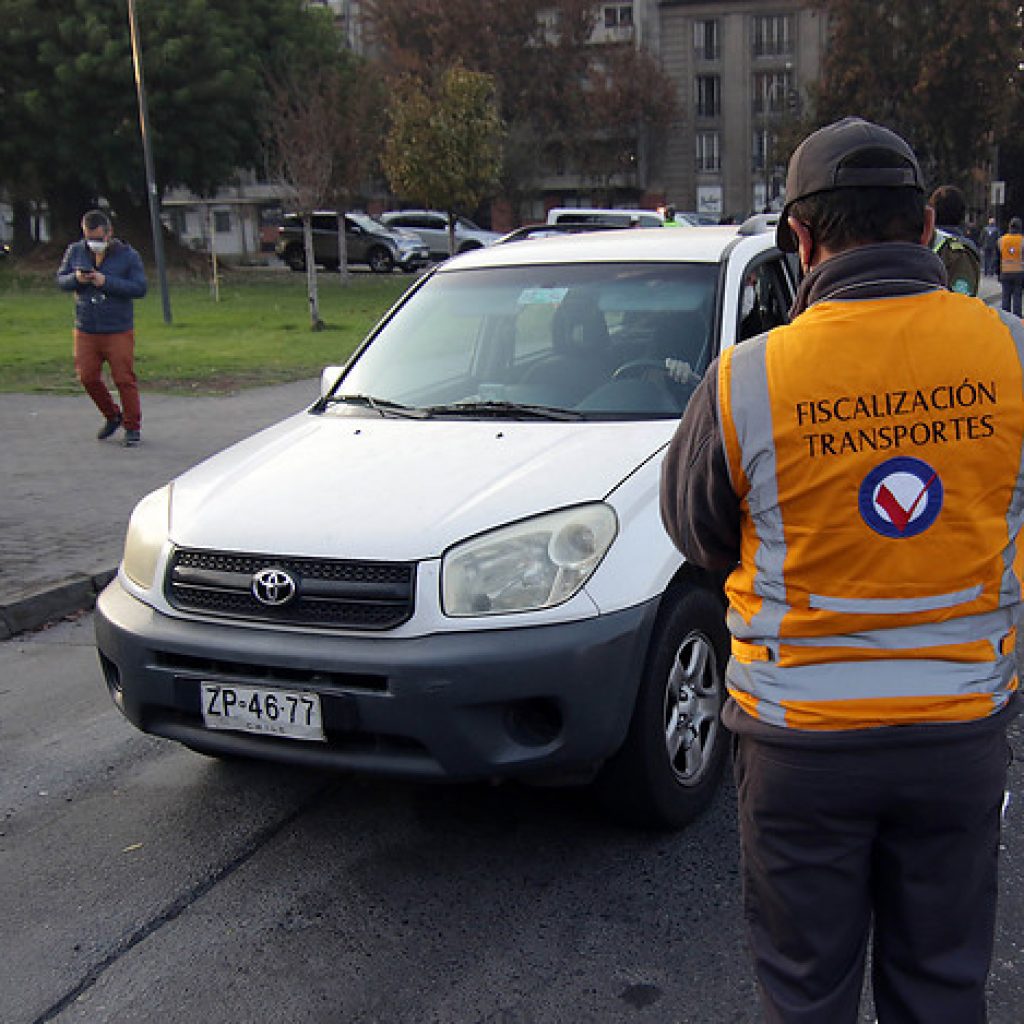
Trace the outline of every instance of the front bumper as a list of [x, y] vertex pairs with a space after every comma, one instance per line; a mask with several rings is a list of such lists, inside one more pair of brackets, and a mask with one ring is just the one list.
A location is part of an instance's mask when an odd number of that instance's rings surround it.
[[[620, 612], [565, 624], [396, 639], [251, 628], [167, 617], [129, 595], [115, 579], [99, 598], [94, 622], [104, 675], [114, 701], [136, 727], [210, 753], [265, 758], [289, 763], [421, 779], [467, 779], [561, 775], [593, 770], [620, 747], [628, 728], [658, 604], [656, 600]], [[307, 742], [205, 729], [198, 696], [201, 681], [245, 683], [289, 689], [311, 689], [320, 693], [327, 743]]]
[[429, 259], [429, 252], [425, 250], [412, 252], [400, 252], [396, 260], [398, 266], [402, 269], [408, 271], [418, 270], [428, 265]]

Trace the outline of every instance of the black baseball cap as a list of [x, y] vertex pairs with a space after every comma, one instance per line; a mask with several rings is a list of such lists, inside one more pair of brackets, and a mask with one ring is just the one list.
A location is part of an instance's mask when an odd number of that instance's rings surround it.
[[[790, 159], [786, 184], [786, 201], [777, 226], [776, 236], [778, 248], [786, 252], [795, 252], [798, 244], [788, 224], [788, 214], [793, 203], [812, 195], [844, 188], [885, 187], [912, 187], [924, 192], [923, 178], [916, 156], [907, 141], [889, 129], [857, 117], [848, 117], [815, 131], [800, 143]], [[874, 166], [870, 158], [878, 154], [879, 166]]]

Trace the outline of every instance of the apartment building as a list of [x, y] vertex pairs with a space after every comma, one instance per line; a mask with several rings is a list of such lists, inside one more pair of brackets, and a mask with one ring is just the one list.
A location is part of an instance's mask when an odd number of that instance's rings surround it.
[[652, 186], [680, 209], [694, 210], [720, 217], [781, 208], [786, 166], [796, 123], [807, 102], [807, 85], [818, 78], [827, 35], [826, 17], [806, 3], [793, 0], [663, 0], [659, 4], [659, 53], [662, 65], [678, 89], [680, 116], [669, 134]]

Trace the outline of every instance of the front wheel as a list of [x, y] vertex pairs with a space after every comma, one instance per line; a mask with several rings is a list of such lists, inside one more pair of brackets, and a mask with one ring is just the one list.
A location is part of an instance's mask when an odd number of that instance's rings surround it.
[[302, 246], [297, 244], [287, 246], [282, 257], [283, 260], [293, 272], [304, 272], [306, 267], [304, 250]]
[[692, 588], [667, 597], [654, 631], [626, 742], [602, 770], [597, 783], [601, 797], [616, 816], [643, 826], [675, 829], [684, 826], [704, 810], [716, 791], [726, 760], [729, 739], [719, 717], [725, 694], [724, 672], [729, 644], [722, 603], [708, 589]]
[[394, 261], [390, 253], [385, 248], [377, 246], [373, 248], [367, 255], [368, 264], [371, 270], [375, 273], [391, 273], [394, 266]]

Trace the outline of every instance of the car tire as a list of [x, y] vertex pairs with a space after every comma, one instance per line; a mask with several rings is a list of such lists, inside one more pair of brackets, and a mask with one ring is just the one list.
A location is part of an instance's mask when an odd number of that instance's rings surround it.
[[367, 254], [367, 261], [370, 268], [374, 273], [392, 273], [394, 266], [394, 262], [393, 258], [388, 250], [380, 246], [374, 246]]
[[284, 261], [292, 271], [299, 272], [304, 272], [306, 268], [305, 257], [302, 246], [296, 244], [288, 246], [285, 250], [282, 257]]
[[612, 815], [632, 825], [675, 830], [689, 823], [705, 809], [718, 787], [729, 749], [728, 736], [719, 716], [725, 695], [724, 671], [728, 655], [728, 638], [723, 604], [715, 594], [704, 588], [692, 587], [668, 594], [655, 625], [627, 737], [622, 747], [603, 767], [596, 783], [599, 796]]

